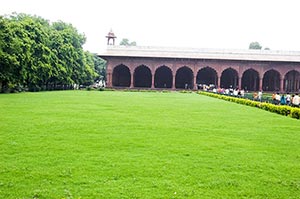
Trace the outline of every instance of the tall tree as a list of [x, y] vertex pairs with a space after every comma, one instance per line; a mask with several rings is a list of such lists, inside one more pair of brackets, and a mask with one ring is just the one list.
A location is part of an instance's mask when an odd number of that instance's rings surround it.
[[38, 91], [42, 89], [46, 89], [71, 88], [74, 83], [79, 84], [89, 84], [93, 82], [94, 78], [98, 76], [95, 66], [94, 57], [89, 53], [84, 51], [82, 47], [86, 40], [85, 36], [81, 34], [72, 25], [60, 21], [51, 24], [46, 20], [40, 17], [14, 13], [9, 16], [0, 16], [0, 92], [11, 90], [21, 87], [25, 87], [33, 91]]
[[260, 42], [251, 42], [249, 46], [249, 49], [260, 49], [258, 50], [262, 49], [262, 46], [258, 43]]

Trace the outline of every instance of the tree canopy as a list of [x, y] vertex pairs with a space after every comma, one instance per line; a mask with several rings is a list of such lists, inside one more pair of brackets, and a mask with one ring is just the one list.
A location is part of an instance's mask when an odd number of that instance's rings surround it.
[[258, 43], [260, 42], [251, 42], [249, 46], [249, 49], [260, 49], [258, 50], [262, 49], [262, 46]]
[[131, 42], [130, 43], [129, 39], [125, 38], [124, 37], [120, 43], [120, 45], [131, 46], [136, 46], [137, 45], [135, 41]]
[[95, 55], [83, 50], [82, 47], [86, 40], [85, 36], [79, 33], [76, 28], [69, 24], [60, 21], [52, 23], [40, 17], [23, 14], [14, 14], [7, 16], [0, 16], [0, 92], [4, 92], [17, 90], [28, 89], [32, 91], [62, 89], [72, 88], [73, 84], [80, 84], [87, 85], [93, 83], [95, 79], [105, 78], [105, 67], [104, 69], [105, 62]]

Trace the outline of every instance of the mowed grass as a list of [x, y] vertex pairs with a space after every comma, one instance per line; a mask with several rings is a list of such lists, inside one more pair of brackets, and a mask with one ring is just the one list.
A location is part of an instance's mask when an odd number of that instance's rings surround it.
[[0, 198], [147, 198], [300, 198], [300, 121], [254, 108], [191, 93], [158, 93], [75, 91], [10, 94], [0, 95]]

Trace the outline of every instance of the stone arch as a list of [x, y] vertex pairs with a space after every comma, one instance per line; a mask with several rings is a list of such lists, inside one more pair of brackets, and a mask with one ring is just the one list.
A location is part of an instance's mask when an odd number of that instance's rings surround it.
[[266, 71], [263, 76], [263, 90], [266, 91], [279, 91], [280, 89], [280, 73], [277, 71], [273, 69], [269, 69], [271, 70]]
[[235, 69], [231, 68], [228, 68], [224, 70], [223, 71], [221, 75], [221, 84], [220, 84], [222, 88], [228, 88], [232, 87], [234, 88], [238, 87], [238, 73]]
[[284, 90], [287, 92], [298, 92], [300, 88], [300, 74], [299, 72], [295, 70], [290, 70], [292, 71], [289, 71], [285, 74], [284, 79]]
[[172, 70], [168, 67], [164, 65], [159, 67], [158, 67], [155, 72], [154, 79], [154, 84], [155, 88], [172, 88], [172, 81], [173, 77], [172, 74]]
[[193, 88], [193, 72], [189, 67], [185, 66], [184, 66], [180, 68], [176, 71], [175, 82], [175, 88], [186, 89], [188, 88], [191, 89]]
[[115, 87], [130, 87], [131, 79], [131, 74], [129, 69], [126, 65], [122, 64], [119, 65], [115, 67], [114, 66], [112, 77], [112, 85]]
[[203, 84], [207, 85], [214, 84], [216, 87], [218, 83], [218, 78], [216, 70], [208, 66], [201, 69], [197, 72], [196, 81], [197, 84]]
[[251, 68], [243, 72], [243, 73], [241, 81], [241, 88], [250, 91], [258, 91], [259, 89], [259, 75], [258, 71], [255, 70]]
[[136, 67], [134, 71], [134, 87], [140, 87], [147, 88], [151, 88], [152, 80], [152, 76], [151, 71], [148, 67], [144, 65], [139, 65], [141, 66]]

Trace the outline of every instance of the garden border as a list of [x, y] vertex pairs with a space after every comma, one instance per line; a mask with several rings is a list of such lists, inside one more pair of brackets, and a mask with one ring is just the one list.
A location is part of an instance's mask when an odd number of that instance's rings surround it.
[[248, 106], [255, 107], [268, 111], [282, 115], [292, 117], [290, 118], [300, 119], [300, 108], [292, 107], [285, 105], [276, 105], [264, 102], [260, 102], [242, 98], [235, 97], [224, 95], [207, 92], [201, 91], [198, 92], [198, 94], [216, 98], [228, 101], [233, 102], [240, 104], [243, 104]]

